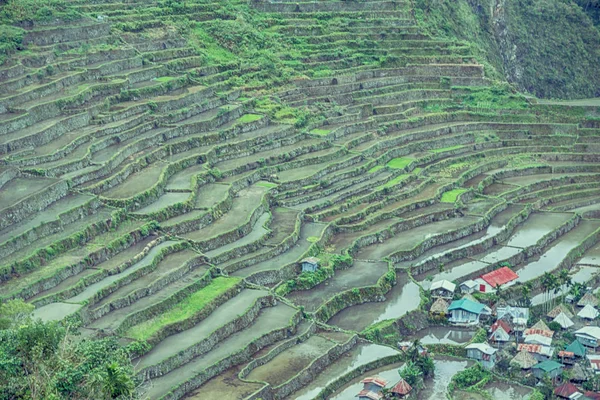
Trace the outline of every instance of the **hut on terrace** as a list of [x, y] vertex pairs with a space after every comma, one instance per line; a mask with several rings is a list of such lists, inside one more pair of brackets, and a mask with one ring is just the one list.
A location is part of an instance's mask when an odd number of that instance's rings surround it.
[[430, 287], [430, 292], [433, 298], [437, 298], [452, 299], [454, 295], [454, 292], [456, 288], [455, 284], [447, 280], [437, 281], [432, 283]]
[[490, 337], [490, 341], [500, 344], [504, 344], [510, 341], [512, 329], [508, 322], [504, 321], [506, 320], [499, 319], [490, 327], [489, 332], [491, 333]]
[[356, 396], [360, 400], [379, 400], [383, 398], [382, 390], [388, 383], [388, 381], [380, 377], [368, 377], [359, 382], [363, 384], [363, 388]]
[[575, 357], [583, 358], [586, 354], [586, 349], [577, 339], [572, 342], [572, 343], [567, 346], [566, 346], [565, 350], [573, 353]]
[[552, 360], [547, 360], [539, 363], [532, 367], [534, 375], [539, 379], [543, 379], [546, 375], [552, 379], [556, 378], [562, 373], [564, 365]]
[[598, 306], [598, 299], [590, 292], [586, 292], [583, 297], [578, 301], [577, 306], [582, 307], [587, 306], [585, 305], [590, 305], [594, 307]]
[[510, 360], [510, 364], [520, 368], [524, 370], [528, 370], [538, 363], [534, 356], [526, 350], [522, 350], [517, 353], [517, 355]]
[[436, 316], [444, 316], [448, 313], [448, 309], [449, 305], [447, 301], [442, 298], [438, 298], [432, 305], [430, 309], [430, 314]]
[[564, 313], [568, 318], [573, 318], [574, 316], [567, 306], [563, 304], [560, 304], [554, 308], [549, 312], [547, 314], [547, 318], [551, 320], [552, 320], [557, 317], [560, 313]]
[[578, 312], [577, 316], [583, 319], [592, 320], [593, 320], [598, 317], [599, 313], [592, 305], [588, 304], [587, 304]]
[[575, 364], [571, 370], [571, 376], [570, 380], [573, 382], [579, 383], [587, 381], [591, 376], [590, 372], [580, 364], [578, 363], [579, 364]]
[[[567, 382], [555, 388], [554, 393], [557, 397], [561, 398], [570, 399], [575, 399], [581, 396], [581, 394], [578, 389], [575, 385], [569, 382]], [[579, 396], [576, 395], [579, 394]]]
[[574, 324], [572, 320], [568, 317], [567, 317], [565, 313], [562, 312], [558, 314], [556, 318], [554, 318], [553, 322], [557, 322], [561, 327], [563, 329], [567, 329], [573, 326]]
[[408, 396], [412, 390], [412, 388], [404, 379], [400, 378], [400, 380], [390, 391], [390, 392], [394, 398], [404, 398], [408, 397]]
[[540, 319], [537, 323], [533, 325], [530, 329], [537, 329], [545, 331], [551, 331], [549, 327]]

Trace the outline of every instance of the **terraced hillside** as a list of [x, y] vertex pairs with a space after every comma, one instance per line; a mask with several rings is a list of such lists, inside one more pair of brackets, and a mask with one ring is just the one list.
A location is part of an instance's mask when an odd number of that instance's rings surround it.
[[[45, 320], [75, 322], [85, 337], [117, 336], [130, 349], [141, 396], [156, 399], [322, 399], [367, 371], [399, 363], [403, 356], [397, 349], [371, 342], [373, 329], [422, 315], [419, 302], [433, 277], [462, 282], [509, 262], [519, 276], [514, 292], [529, 282], [535, 291], [544, 272], [567, 268], [575, 274], [583, 267], [600, 267], [595, 258], [600, 238], [600, 104], [591, 102], [538, 103], [513, 92], [507, 84], [491, 80], [466, 43], [429, 37], [417, 26], [410, 1], [260, 1], [245, 2], [73, 1], [67, 3], [81, 17], [70, 22], [24, 24], [23, 47], [0, 66], [0, 299], [22, 298], [36, 307], [34, 315]], [[318, 273], [301, 273], [300, 260], [315, 255], [321, 263]]]

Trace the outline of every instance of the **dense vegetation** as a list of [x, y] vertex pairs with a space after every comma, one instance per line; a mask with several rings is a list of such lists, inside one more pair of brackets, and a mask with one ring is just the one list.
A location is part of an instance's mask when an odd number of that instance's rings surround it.
[[573, 1], [543, 0], [523, 0], [511, 1], [489, 0], [461, 0], [450, 2], [431, 0], [415, 0], [417, 18], [430, 32], [464, 40], [473, 45], [481, 61], [489, 64], [488, 72], [507, 78], [521, 90], [529, 92], [539, 97], [560, 98], [592, 97], [600, 95], [600, 75], [592, 72], [600, 62], [600, 35], [589, 14], [599, 12], [592, 2], [579, 1], [580, 6]]
[[132, 368], [128, 353], [119, 345], [114, 337], [100, 340], [86, 340], [74, 335], [77, 331], [54, 322], [48, 323], [32, 320], [30, 314], [34, 307], [19, 300], [5, 302], [0, 307], [0, 399], [24, 398], [37, 399], [97, 399], [128, 398], [133, 395], [134, 385], [132, 378]]

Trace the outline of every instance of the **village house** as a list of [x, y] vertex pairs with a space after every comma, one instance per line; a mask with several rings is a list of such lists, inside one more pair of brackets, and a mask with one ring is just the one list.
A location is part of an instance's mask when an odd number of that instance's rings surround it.
[[593, 307], [599, 306], [598, 305], [598, 299], [590, 292], [588, 292], [584, 294], [582, 298], [578, 301], [577, 306], [582, 307], [589, 305]]
[[491, 334], [489, 338], [490, 341], [497, 344], [497, 345], [501, 346], [505, 344], [510, 341], [512, 329], [508, 322], [499, 318], [490, 328], [489, 331]]
[[359, 382], [363, 384], [363, 389], [358, 393], [356, 397], [360, 400], [379, 400], [383, 398], [382, 390], [388, 383], [388, 381], [380, 377], [368, 377]]
[[545, 346], [551, 346], [552, 342], [552, 337], [545, 334], [541, 334], [536, 333], [532, 334], [529, 334], [524, 337], [524, 343], [529, 344], [535, 344]]
[[449, 305], [447, 301], [440, 297], [434, 302], [430, 308], [430, 313], [432, 316], [436, 316], [445, 317], [447, 314]]
[[554, 318], [553, 322], [555, 322], [559, 324], [560, 325], [562, 329], [567, 329], [573, 326], [574, 324], [572, 320], [563, 312], [561, 312]]
[[399, 380], [394, 387], [390, 390], [390, 392], [394, 398], [407, 398], [412, 390], [412, 388], [404, 379], [400, 378], [400, 382]]
[[429, 290], [431, 294], [432, 298], [436, 298], [451, 299], [453, 298], [456, 285], [448, 280], [437, 281], [432, 283]]
[[600, 339], [600, 327], [596, 326], [586, 326], [574, 332], [575, 336], [580, 343], [587, 347], [594, 349], [598, 347]]
[[565, 350], [574, 354], [574, 356], [578, 358], [582, 358], [585, 357], [586, 353], [586, 349], [578, 340], [574, 340], [572, 343], [567, 346], [566, 346]]
[[530, 353], [534, 358], [540, 362], [550, 359], [554, 353], [554, 348], [537, 344], [530, 344], [520, 343], [517, 347], [517, 351], [526, 351]]
[[561, 303], [550, 311], [546, 315], [549, 320], [552, 320], [556, 318], [560, 313], [564, 313], [568, 318], [572, 319], [574, 316], [567, 306]]
[[574, 400], [579, 398], [584, 395], [579, 392], [578, 388], [570, 382], [567, 382], [555, 388], [554, 393], [557, 397], [561, 398], [570, 399]]
[[309, 257], [302, 260], [301, 263], [302, 268], [302, 272], [316, 272], [319, 266], [319, 259], [315, 257]]
[[529, 352], [525, 350], [522, 350], [517, 353], [517, 355], [510, 360], [510, 365], [515, 366], [523, 370], [528, 370], [538, 363], [538, 360]]
[[481, 314], [490, 314], [492, 311], [483, 304], [463, 298], [452, 302], [447, 310], [451, 315], [450, 320], [449, 318], [450, 323], [457, 325], [475, 325], [479, 323]]
[[516, 332], [522, 332], [526, 327], [529, 317], [529, 309], [524, 307], [501, 306], [496, 308], [496, 314], [498, 319], [504, 319], [510, 321], [511, 323], [512, 330]]
[[481, 278], [493, 291], [498, 287], [517, 279], [518, 275], [508, 267], [502, 267], [488, 273], [482, 275]]
[[575, 356], [573, 352], [571, 352], [564, 350], [562, 350], [558, 352], [558, 356], [561, 362], [562, 363], [566, 365], [573, 365], [575, 362]]
[[477, 291], [478, 285], [478, 283], [473, 280], [468, 280], [464, 282], [462, 282], [459, 286], [461, 292], [467, 294], [471, 294]]
[[495, 354], [498, 350], [492, 347], [486, 343], [473, 343], [466, 346], [467, 357], [479, 361], [486, 369], [491, 369], [495, 366], [496, 358]]
[[591, 391], [586, 391], [584, 394], [584, 396], [591, 400], [600, 400], [600, 393], [593, 392]]
[[591, 376], [591, 374], [587, 368], [583, 368], [581, 364], [577, 363], [578, 364], [575, 364], [571, 370], [571, 377], [570, 379], [572, 382], [581, 383], [588, 380]]
[[533, 372], [535, 377], [539, 379], [543, 379], [546, 376], [550, 377], [553, 380], [562, 374], [563, 369], [563, 365], [555, 361], [551, 360], [546, 360], [539, 363], [532, 367]]
[[586, 357], [589, 362], [594, 373], [596, 374], [600, 373], [600, 355], [594, 355], [588, 354]]
[[599, 313], [592, 305], [588, 304], [586, 304], [577, 314], [579, 318], [590, 320], [590, 321], [595, 319], [598, 317]]

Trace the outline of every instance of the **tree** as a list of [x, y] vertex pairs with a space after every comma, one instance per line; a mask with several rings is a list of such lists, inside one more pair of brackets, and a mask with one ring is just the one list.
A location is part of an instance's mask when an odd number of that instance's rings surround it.
[[20, 301], [13, 301], [3, 304], [0, 308], [4, 329], [0, 329], [0, 399], [98, 399], [130, 398], [134, 395], [133, 371], [128, 352], [113, 338], [98, 340], [82, 340], [74, 336], [69, 328], [55, 322], [45, 322], [30, 319], [29, 308]]
[[532, 284], [530, 281], [526, 282], [525, 282], [521, 288], [521, 292], [523, 297], [521, 304], [526, 307], [530, 307], [531, 305], [531, 300]]
[[406, 363], [404, 368], [398, 371], [400, 376], [411, 386], [416, 387], [418, 383], [422, 376], [422, 372], [419, 369], [413, 362], [410, 361]]

